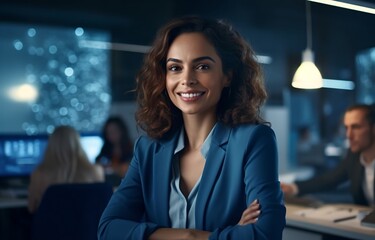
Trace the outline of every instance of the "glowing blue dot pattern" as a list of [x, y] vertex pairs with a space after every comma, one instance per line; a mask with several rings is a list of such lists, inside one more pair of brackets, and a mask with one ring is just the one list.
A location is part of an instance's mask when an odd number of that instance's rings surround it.
[[[71, 125], [81, 132], [98, 132], [108, 116], [111, 100], [111, 91], [109, 82], [110, 74], [110, 51], [82, 46], [79, 41], [110, 41], [110, 36], [108, 32], [90, 29], [76, 28], [64, 28], [40, 26], [29, 26], [16, 24], [0, 23], [0, 30], [0, 76], [0, 107], [9, 109], [5, 117], [0, 117], [0, 133], [24, 133], [32, 135], [52, 132], [57, 125]], [[35, 98], [20, 97], [7, 89], [15, 89], [26, 84]], [[29, 94], [24, 91], [21, 95]], [[36, 89], [37, 94], [32, 90]]]

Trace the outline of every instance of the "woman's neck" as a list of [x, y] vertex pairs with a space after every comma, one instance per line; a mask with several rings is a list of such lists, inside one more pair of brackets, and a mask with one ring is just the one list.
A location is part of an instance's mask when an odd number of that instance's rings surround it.
[[200, 149], [203, 143], [214, 126], [217, 121], [216, 116], [214, 117], [209, 117], [201, 118], [194, 116], [184, 116], [184, 125], [186, 141], [185, 143], [187, 148], [194, 149]]

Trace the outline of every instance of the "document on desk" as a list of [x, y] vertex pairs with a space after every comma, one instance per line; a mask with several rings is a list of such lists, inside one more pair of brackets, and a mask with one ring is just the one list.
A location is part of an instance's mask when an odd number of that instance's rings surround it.
[[325, 220], [335, 222], [340, 222], [345, 221], [356, 218], [358, 213], [358, 210], [349, 207], [327, 206], [321, 206], [323, 207], [304, 209], [297, 212], [296, 213], [297, 215], [305, 217], [310, 219]]
[[372, 210], [372, 211], [366, 214], [362, 220], [361, 218], [361, 225], [363, 226], [375, 228], [375, 210]]
[[357, 217], [353, 219], [351, 219], [346, 221], [338, 222], [339, 225], [345, 226], [353, 228], [357, 228], [358, 230], [375, 231], [374, 227], [372, 227], [361, 225], [361, 219]]

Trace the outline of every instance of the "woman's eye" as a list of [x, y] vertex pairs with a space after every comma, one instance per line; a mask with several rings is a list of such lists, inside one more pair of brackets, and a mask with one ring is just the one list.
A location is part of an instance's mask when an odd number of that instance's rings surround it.
[[175, 65], [172, 65], [168, 67], [168, 70], [171, 71], [179, 71], [181, 68], [180, 67]]
[[205, 64], [199, 64], [196, 68], [199, 70], [205, 70], [209, 69], [209, 65]]

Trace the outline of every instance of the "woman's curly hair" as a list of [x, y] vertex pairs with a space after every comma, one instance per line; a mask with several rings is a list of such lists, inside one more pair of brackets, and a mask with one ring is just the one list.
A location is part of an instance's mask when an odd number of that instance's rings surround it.
[[182, 124], [182, 118], [181, 111], [174, 106], [169, 97], [166, 90], [166, 58], [170, 47], [175, 38], [184, 33], [188, 33], [197, 32], [203, 34], [214, 47], [218, 55], [221, 59], [223, 68], [223, 73], [230, 77], [230, 86], [223, 89], [218, 105], [217, 112], [218, 120], [228, 125], [236, 125], [246, 123], [252, 123], [257, 124], [266, 122], [260, 116], [260, 108], [268, 97], [264, 86], [262, 70], [254, 52], [244, 38], [226, 22], [219, 20], [206, 19], [194, 16], [190, 16], [173, 20], [160, 29], [150, 51], [145, 57], [143, 66], [137, 76], [137, 100], [139, 105], [136, 115], [137, 124], [152, 138], [160, 138], [173, 131], [180, 128]]

